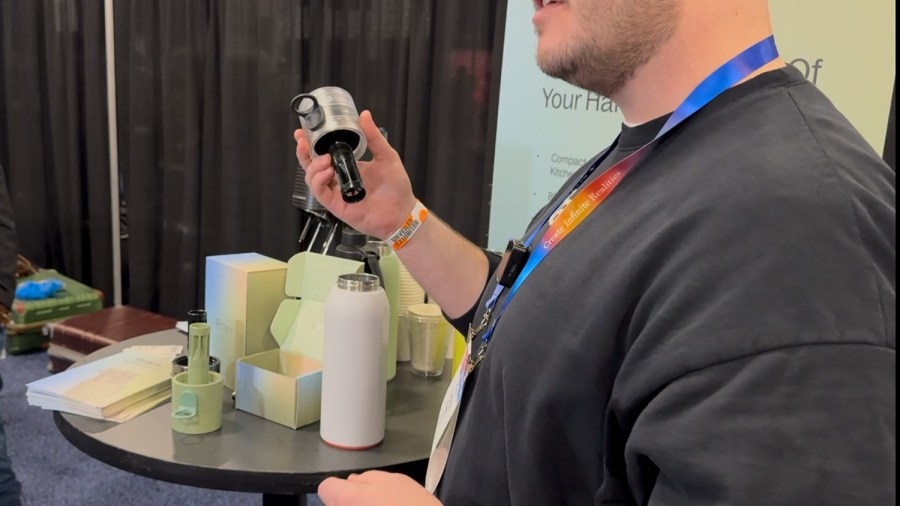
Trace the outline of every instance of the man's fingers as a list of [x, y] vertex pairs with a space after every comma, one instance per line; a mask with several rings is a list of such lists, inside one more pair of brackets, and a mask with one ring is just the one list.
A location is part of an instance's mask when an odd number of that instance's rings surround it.
[[331, 156], [326, 154], [318, 157], [307, 165], [306, 169], [305, 180], [313, 196], [322, 203], [326, 205], [331, 201], [331, 194], [335, 186], [333, 184], [335, 176], [334, 171], [331, 165]]
[[321, 483], [318, 489], [319, 496], [327, 506], [348, 506], [392, 504], [406, 504], [439, 505], [439, 501], [419, 484], [409, 477], [401, 474], [378, 471], [367, 471], [361, 474], [350, 474], [346, 480], [334, 478], [327, 479]]
[[[335, 177], [334, 171], [330, 164], [330, 155], [324, 155], [319, 157], [314, 161], [308, 164], [306, 171], [307, 182], [310, 187], [326, 187]], [[323, 160], [328, 158], [329, 160]]]
[[392, 473], [376, 470], [372, 470], [359, 474], [353, 473], [348, 476], [347, 480], [362, 483], [371, 483], [387, 479], [392, 476]]
[[322, 481], [319, 485], [317, 489], [317, 493], [324, 499], [326, 495], [330, 496], [332, 495], [343, 486], [343, 484], [346, 480], [334, 477], [329, 477]]
[[309, 176], [307, 183], [310, 188], [324, 193], [333, 187], [334, 179], [334, 173], [330, 170], [326, 170]]
[[[306, 170], [311, 164], [309, 145], [302, 130], [295, 131], [296, 149], [296, 157], [300, 165]], [[299, 136], [298, 138], [297, 132], [299, 132]]]
[[375, 159], [389, 155], [393, 152], [393, 148], [389, 144], [378, 128], [373, 119], [370, 111], [366, 110], [360, 116], [360, 125], [366, 138], [368, 147]]
[[317, 490], [318, 495], [324, 504], [328, 506], [350, 506], [358, 503], [360, 498], [363, 494], [364, 484], [350, 482], [339, 478], [331, 477], [321, 482]]

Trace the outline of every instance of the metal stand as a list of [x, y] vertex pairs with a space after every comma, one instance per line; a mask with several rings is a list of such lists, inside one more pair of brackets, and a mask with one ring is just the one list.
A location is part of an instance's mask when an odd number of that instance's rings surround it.
[[303, 212], [304, 216], [304, 221], [299, 239], [299, 244], [300, 250], [310, 252], [325, 254], [333, 253], [334, 249], [337, 245], [335, 238], [341, 229], [343, 223], [327, 212]]
[[307, 502], [306, 494], [287, 495], [279, 494], [263, 494], [263, 506], [306, 506]]

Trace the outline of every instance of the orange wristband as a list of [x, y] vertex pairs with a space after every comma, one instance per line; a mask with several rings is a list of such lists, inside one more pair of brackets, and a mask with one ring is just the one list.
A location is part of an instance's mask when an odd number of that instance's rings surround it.
[[402, 226], [389, 237], [387, 241], [394, 251], [398, 250], [406, 246], [409, 241], [428, 216], [428, 211], [418, 199], [415, 205]]

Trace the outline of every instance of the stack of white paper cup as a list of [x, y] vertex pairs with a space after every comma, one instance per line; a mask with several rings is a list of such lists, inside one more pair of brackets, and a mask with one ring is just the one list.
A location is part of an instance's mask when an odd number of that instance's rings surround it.
[[413, 373], [420, 376], [431, 377], [440, 376], [443, 371], [450, 327], [447, 321], [443, 316], [440, 307], [435, 303], [409, 305], [407, 312], [407, 325], [409, 330], [411, 363], [411, 369]]
[[410, 305], [420, 304], [424, 302], [425, 298], [425, 291], [413, 278], [401, 261], [399, 273], [398, 316], [397, 339], [397, 361], [409, 361], [411, 357], [410, 355], [409, 334], [406, 318], [407, 310]]

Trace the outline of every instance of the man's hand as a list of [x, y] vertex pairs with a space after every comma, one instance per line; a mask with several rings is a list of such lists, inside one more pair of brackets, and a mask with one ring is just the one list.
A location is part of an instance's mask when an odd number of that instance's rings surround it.
[[[359, 124], [365, 135], [372, 155], [372, 161], [358, 163], [366, 194], [363, 200], [350, 204], [344, 202], [331, 165], [331, 158], [328, 153], [311, 159], [310, 146], [304, 131], [299, 128], [295, 133], [297, 161], [305, 171], [305, 181], [313, 197], [341, 221], [364, 234], [386, 240], [405, 223], [416, 203], [409, 178], [398, 154], [389, 144], [374, 122], [369, 111], [360, 114]], [[487, 279], [489, 263], [487, 258], [480, 248], [463, 237], [432, 213], [417, 231], [414, 239], [397, 251], [399, 259], [416, 280], [449, 317], [455, 318], [464, 314], [479, 300]]]
[[319, 497], [326, 506], [405, 506], [440, 505], [439, 501], [423, 487], [412, 479], [405, 475], [380, 471], [369, 471], [362, 474], [351, 474], [346, 480], [338, 478], [329, 478], [323, 481], [318, 488]]
[[372, 160], [368, 162], [358, 162], [359, 172], [367, 194], [362, 201], [351, 204], [344, 202], [331, 165], [331, 157], [328, 153], [311, 159], [309, 142], [301, 128], [294, 132], [297, 160], [306, 172], [305, 180], [313, 197], [339, 219], [362, 233], [385, 239], [398, 229], [406, 219], [416, 203], [409, 178], [398, 154], [389, 144], [376, 125], [369, 111], [364, 111], [360, 116], [359, 124], [366, 137], [368, 147], [372, 154]]

